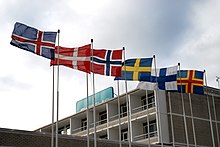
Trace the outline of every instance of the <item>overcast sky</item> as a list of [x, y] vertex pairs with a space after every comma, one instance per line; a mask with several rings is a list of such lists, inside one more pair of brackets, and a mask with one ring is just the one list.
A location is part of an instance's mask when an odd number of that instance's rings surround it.
[[[220, 60], [220, 0], [185, 0], [181, 1], [173, 0], [30, 0], [0, 0], [0, 20], [0, 63], [1, 67], [0, 74], [0, 127], [25, 130], [34, 130], [50, 123], [51, 123], [52, 97], [52, 69], [49, 65], [50, 61], [44, 58], [10, 45], [11, 35], [14, 25], [17, 21], [36, 28], [43, 31], [54, 31], [61, 30], [60, 37], [60, 45], [66, 47], [75, 47], [89, 44], [91, 39], [94, 38], [94, 48], [119, 49], [125, 46], [126, 50], [126, 58], [145, 57], [149, 57], [156, 56], [157, 67], [165, 67], [181, 63], [181, 69], [207, 70], [208, 86], [217, 87], [216, 76], [220, 76], [220, 70], [219, 66]], [[86, 97], [86, 86], [85, 73], [65, 67], [60, 67], [60, 111], [59, 118], [64, 118], [75, 113], [75, 109], [76, 101]], [[115, 87], [115, 93], [117, 93], [116, 83], [113, 77], [107, 77], [100, 75], [95, 75], [95, 90], [99, 91], [110, 86]], [[134, 89], [139, 82], [128, 82], [129, 90]], [[124, 93], [124, 85], [121, 81], [121, 93]], [[92, 94], [92, 85], [90, 81], [90, 94]]]

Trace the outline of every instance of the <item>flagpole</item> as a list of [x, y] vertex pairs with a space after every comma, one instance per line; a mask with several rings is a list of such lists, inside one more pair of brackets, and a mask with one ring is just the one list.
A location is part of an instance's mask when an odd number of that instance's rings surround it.
[[212, 122], [211, 113], [209, 99], [208, 97], [209, 93], [207, 83], [206, 72], [204, 69], [205, 78], [206, 90], [207, 94], [206, 95], [208, 108], [209, 118], [210, 122], [209, 120], [210, 124], [211, 134], [212, 139], [213, 147], [215, 147], [215, 143], [213, 129]]
[[86, 110], [87, 118], [87, 147], [89, 147], [90, 142], [89, 139], [89, 98], [88, 85], [88, 73], [86, 73], [86, 78], [87, 92], [87, 112]]
[[94, 73], [94, 64], [93, 59], [94, 61], [93, 56], [94, 55], [93, 48], [93, 39], [91, 39], [91, 43], [92, 55], [92, 69], [93, 73], [92, 71], [93, 81], [92, 79], [93, 83], [93, 106], [94, 104], [93, 109], [93, 113], [94, 127], [94, 147], [97, 147], [97, 142], [96, 139], [97, 141], [96, 136], [96, 113], [95, 100], [96, 102], [95, 93], [95, 88]]
[[52, 133], [51, 134], [51, 147], [54, 147], [54, 76], [55, 74], [54, 69], [54, 65], [51, 66], [53, 66], [52, 73], [53, 76], [51, 77], [53, 78], [52, 81], [52, 122], [51, 129]]
[[195, 131], [194, 121], [194, 117], [192, 109], [192, 102], [191, 95], [189, 92], [189, 101], [191, 114], [192, 120], [192, 125], [193, 135], [195, 147], [197, 146], [197, 143]]
[[170, 92], [168, 92], [169, 104], [170, 113], [171, 125], [172, 139], [173, 143], [173, 147], [175, 147], [175, 139], [174, 132], [173, 119], [173, 115], [172, 117], [173, 114], [172, 113], [171, 100]]
[[58, 147], [58, 123], [59, 117], [58, 119], [59, 113], [59, 57], [60, 49], [59, 44], [60, 34], [60, 30], [58, 30], [58, 58], [57, 73], [57, 114], [56, 129], [56, 147]]
[[146, 96], [146, 104], [147, 108], [146, 106], [147, 112], [147, 125], [148, 135], [147, 133], [148, 137], [148, 146], [150, 147], [150, 133], [149, 120], [149, 108], [148, 97], [148, 93], [147, 89], [145, 90]]
[[180, 63], [178, 63], [179, 71], [179, 76], [177, 77], [180, 77], [181, 91], [181, 95], [182, 105], [183, 115], [184, 121], [185, 135], [186, 139], [187, 147], [189, 147], [188, 133], [186, 119], [185, 111], [184, 102], [183, 94], [182, 85], [181, 75], [180, 68]]
[[157, 74], [156, 59], [155, 55], [153, 55], [154, 60], [154, 64], [156, 79], [156, 84], [157, 84], [156, 88], [155, 92], [156, 90], [155, 95], [156, 107], [157, 111], [156, 116], [157, 114], [157, 124], [158, 132], [159, 144], [160, 142], [162, 147], [163, 147], [163, 140], [162, 133], [161, 129], [162, 131], [160, 116], [160, 110], [159, 106], [160, 108], [159, 103], [157, 99], [158, 97], [158, 89]]
[[119, 128], [119, 147], [122, 147], [121, 138], [121, 124], [120, 111], [120, 99], [119, 94], [120, 96], [119, 87], [119, 80], [117, 80], [118, 96], [117, 94], [118, 106], [118, 114]]
[[126, 60], [125, 55], [125, 47], [123, 47], [124, 62], [125, 72], [125, 84], [126, 98], [127, 111], [127, 115], [128, 129], [128, 139], [129, 147], [131, 147], [131, 132], [130, 128], [131, 130], [130, 125], [130, 113], [129, 108], [130, 110], [129, 106], [130, 102], [129, 101], [127, 91], [128, 93], [127, 86], [127, 82], [126, 71], [126, 67], [125, 58]]
[[215, 103], [214, 98], [214, 94], [212, 94], [213, 110], [214, 112], [215, 124], [216, 128], [217, 138], [218, 146], [220, 146], [220, 140], [218, 139], [220, 139], [219, 135], [218, 126], [216, 112]]

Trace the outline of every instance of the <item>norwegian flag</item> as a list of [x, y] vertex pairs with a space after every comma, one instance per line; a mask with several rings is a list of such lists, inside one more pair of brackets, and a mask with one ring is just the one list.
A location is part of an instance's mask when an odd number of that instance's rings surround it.
[[91, 65], [93, 68], [94, 65], [94, 69], [92, 68], [91, 72], [92, 71], [94, 73], [109, 76], [121, 76], [122, 57], [122, 49], [116, 50], [97, 49], [93, 49], [93, 65]]
[[[51, 65], [62, 65], [75, 69], [85, 72], [90, 73], [91, 69], [90, 62], [91, 48], [91, 44], [86, 45], [81, 47], [72, 48], [62, 47], [60, 45], [59, 49], [58, 46], [56, 46], [55, 51], [55, 60], [51, 60]], [[58, 59], [58, 51], [59, 53], [59, 60]], [[59, 62], [58, 64], [58, 60]]]
[[57, 32], [43, 32], [36, 29], [23, 24], [18, 22], [16, 22], [14, 26], [14, 29], [11, 36], [12, 40], [11, 40], [10, 44], [17, 47], [31, 52], [49, 59], [54, 59], [54, 51], [56, 38]]

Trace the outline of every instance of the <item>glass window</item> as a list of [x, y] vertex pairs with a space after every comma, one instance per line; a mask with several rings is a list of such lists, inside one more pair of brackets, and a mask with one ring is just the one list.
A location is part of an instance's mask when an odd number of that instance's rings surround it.
[[150, 136], [151, 137], [156, 136], [157, 132], [156, 120], [152, 120], [154, 121], [150, 121], [149, 124], [149, 132], [148, 130], [148, 126], [147, 122], [143, 123], [143, 129], [145, 135], [146, 133], [145, 137], [148, 138], [148, 132]]
[[107, 112], [105, 111], [101, 112], [99, 114], [100, 125], [101, 124], [107, 123]]
[[103, 139], [108, 139], [107, 136], [107, 134], [101, 136], [98, 138]]
[[81, 129], [82, 131], [87, 129], [87, 119], [85, 118], [81, 120]]
[[121, 131], [121, 140], [123, 141], [127, 141], [128, 139], [128, 129], [125, 129]]
[[122, 104], [120, 106], [120, 111], [121, 117], [123, 117], [127, 116], [127, 108], [126, 103]]

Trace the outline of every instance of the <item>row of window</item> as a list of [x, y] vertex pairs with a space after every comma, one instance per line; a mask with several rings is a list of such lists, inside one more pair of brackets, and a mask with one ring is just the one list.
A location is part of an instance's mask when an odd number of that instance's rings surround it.
[[[148, 124], [147, 122], [143, 123], [143, 126], [144, 138], [153, 137], [157, 135], [157, 131], [156, 120], [152, 120], [154, 121], [150, 121], [149, 124], [149, 132], [148, 129]], [[121, 131], [121, 140], [123, 141], [127, 141], [128, 137], [128, 130], [127, 128], [122, 130]], [[104, 139], [108, 139], [107, 134], [103, 135], [98, 138]]]
[[[154, 107], [155, 105], [155, 98], [153, 93], [149, 94], [148, 95], [148, 104], [147, 101], [146, 96], [141, 97], [141, 102], [143, 110], [147, 109], [147, 104], [148, 106], [148, 108]], [[99, 124], [102, 124], [107, 123], [107, 111], [102, 111], [104, 112], [100, 112], [99, 115]], [[127, 116], [127, 107], [126, 103], [122, 104], [120, 106], [120, 117], [124, 117]], [[86, 130], [87, 128], [87, 119], [85, 118], [81, 120], [81, 131]]]

